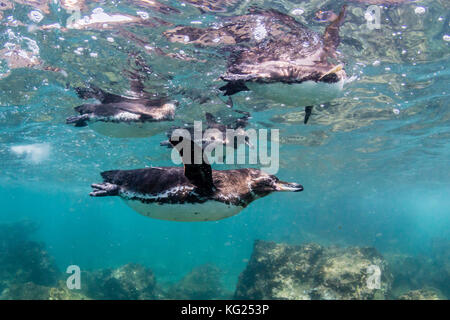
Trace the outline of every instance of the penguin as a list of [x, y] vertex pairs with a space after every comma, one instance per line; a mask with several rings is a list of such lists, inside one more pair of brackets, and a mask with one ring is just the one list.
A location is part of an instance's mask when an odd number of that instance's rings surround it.
[[[165, 131], [168, 127], [167, 123], [174, 120], [175, 112], [179, 102], [170, 100], [165, 97], [158, 97], [146, 91], [143, 82], [149, 75], [142, 75], [134, 71], [127, 71], [131, 84], [131, 97], [122, 96], [106, 92], [103, 90], [94, 86], [86, 88], [74, 88], [80, 98], [85, 99], [93, 98], [99, 100], [100, 103], [93, 104], [89, 103], [78, 106], [74, 109], [81, 115], [70, 117], [66, 119], [66, 124], [72, 124], [76, 127], [83, 127], [88, 125], [97, 132], [110, 137], [126, 138], [133, 137], [148, 137]], [[150, 69], [146, 66], [140, 58], [136, 57], [136, 64], [140, 67], [139, 71], [149, 73]]]
[[200, 45], [213, 46], [224, 45], [231, 48], [231, 52], [226, 73], [219, 78], [227, 83], [220, 88], [226, 97], [242, 91], [250, 90], [261, 96], [280, 103], [291, 106], [307, 106], [305, 110], [305, 124], [311, 115], [313, 105], [328, 102], [341, 94], [347, 76], [342, 65], [330, 63], [328, 59], [337, 59], [336, 50], [340, 42], [339, 30], [344, 21], [346, 10], [344, 5], [339, 15], [330, 15], [327, 21], [331, 21], [323, 35], [317, 33], [309, 29], [290, 16], [275, 10], [250, 9], [249, 14], [230, 18], [224, 21], [223, 26], [212, 28], [202, 29], [191, 27], [177, 27], [166, 31], [164, 35], [172, 42], [190, 43]]
[[[224, 219], [236, 215], [253, 202], [274, 192], [283, 191], [299, 192], [303, 190], [303, 186], [297, 183], [287, 183], [258, 169], [248, 168], [228, 170], [213, 170], [207, 160], [204, 159], [202, 148], [194, 142], [180, 138], [179, 141], [169, 140], [179, 153], [184, 163], [184, 167], [152, 167], [143, 169], [127, 170], [115, 170], [102, 172], [103, 183], [97, 184], [92, 184], [93, 191], [89, 195], [93, 197], [119, 196], [133, 209], [142, 215], [157, 219], [175, 221], [214, 221]], [[185, 143], [190, 144], [192, 152], [183, 152]], [[198, 159], [201, 155], [201, 161], [194, 161]]]
[[[278, 18], [291, 28], [289, 32], [284, 33], [282, 37], [275, 37], [259, 42], [256, 46], [239, 50], [233, 57], [229, 64], [226, 74], [220, 78], [228, 83], [220, 89], [227, 95], [231, 95], [239, 91], [235, 88], [244, 86], [259, 95], [277, 102], [292, 106], [305, 105], [305, 111], [304, 124], [308, 122], [314, 105], [327, 102], [341, 94], [346, 78], [346, 74], [341, 64], [335, 65], [328, 62], [328, 58], [336, 58], [336, 49], [340, 42], [339, 33], [339, 28], [343, 22], [346, 10], [345, 5], [339, 15], [329, 15], [327, 21], [332, 21], [322, 36], [304, 27], [294, 19], [271, 10], [271, 16]], [[261, 33], [264, 34], [264, 27], [261, 21]]]

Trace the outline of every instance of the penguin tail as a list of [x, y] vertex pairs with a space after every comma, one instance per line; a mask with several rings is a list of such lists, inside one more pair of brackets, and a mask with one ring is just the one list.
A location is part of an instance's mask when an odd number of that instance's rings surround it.
[[115, 184], [107, 183], [103, 183], [101, 184], [93, 184], [90, 186], [94, 189], [93, 190], [89, 195], [93, 197], [113, 196], [117, 196], [119, 193], [119, 186]]

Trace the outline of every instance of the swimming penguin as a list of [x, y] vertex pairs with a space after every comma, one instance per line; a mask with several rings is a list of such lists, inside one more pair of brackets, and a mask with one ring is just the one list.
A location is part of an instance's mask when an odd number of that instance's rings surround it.
[[249, 14], [225, 20], [223, 26], [216, 28], [201, 29], [192, 27], [177, 27], [163, 33], [172, 42], [177, 42], [213, 46], [224, 45], [232, 48], [227, 71], [221, 78], [228, 83], [221, 88], [225, 95], [232, 95], [238, 92], [250, 89], [259, 95], [290, 106], [308, 106], [305, 113], [305, 123], [311, 114], [313, 105], [330, 101], [341, 93], [346, 77], [342, 64], [332, 64], [327, 60], [331, 58], [336, 59], [336, 49], [340, 43], [339, 29], [344, 20], [346, 9], [345, 5], [339, 15], [331, 16], [334, 20], [328, 25], [323, 36], [309, 29], [290, 16], [275, 10], [268, 10], [252, 9]]
[[[106, 92], [99, 88], [93, 87], [75, 89], [80, 98], [85, 99], [94, 98], [100, 101], [100, 103], [94, 104], [84, 104], [74, 108], [80, 115], [67, 118], [65, 123], [73, 124], [77, 127], [82, 127], [88, 125], [96, 131], [107, 136], [124, 138], [129, 137], [146, 137], [154, 135], [167, 130], [168, 122], [174, 120], [175, 112], [178, 102], [169, 100], [165, 97], [158, 97], [146, 91], [143, 82], [148, 75], [143, 76], [133, 71], [128, 72], [130, 79], [132, 97], [127, 97]], [[143, 64], [142, 61], [137, 60], [137, 64], [142, 68], [140, 71], [145, 71], [148, 67]]]
[[[256, 46], [239, 50], [230, 62], [227, 73], [221, 78], [228, 83], [221, 88], [227, 96], [236, 93], [238, 88], [244, 86], [261, 96], [290, 106], [306, 105], [304, 123], [306, 124], [312, 112], [313, 105], [329, 101], [339, 95], [342, 90], [346, 75], [341, 64], [333, 65], [328, 62], [328, 58], [336, 58], [335, 50], [339, 44], [339, 28], [344, 19], [346, 7], [344, 7], [338, 17], [329, 16], [335, 18], [326, 29], [323, 37], [304, 27], [294, 19], [274, 11], [270, 11], [270, 16], [283, 22], [286, 26], [290, 27], [289, 32], [285, 32], [280, 36], [260, 41]], [[264, 24], [262, 21], [260, 33], [264, 35]]]
[[[206, 121], [207, 126], [205, 130], [202, 130], [202, 148], [204, 148], [212, 143], [222, 144], [225, 147], [230, 147], [236, 149], [242, 144], [245, 144], [252, 148], [253, 146], [245, 129], [251, 116], [250, 113], [243, 111], [234, 109], [233, 111], [244, 115], [243, 116], [235, 119], [232, 123], [225, 124], [218, 121], [215, 116], [210, 113], [205, 113]], [[170, 138], [176, 129], [183, 129], [187, 130], [192, 138], [194, 135], [194, 129], [193, 125], [188, 127], [175, 127], [166, 133], [169, 140], [162, 141], [159, 145], [172, 148], [172, 144], [170, 142]], [[206, 130], [208, 130], [208, 134], [206, 134]]]
[[267, 174], [257, 169], [213, 170], [207, 161], [196, 161], [200, 164], [195, 164], [196, 154], [203, 158], [202, 148], [191, 141], [191, 153], [183, 153], [182, 138], [178, 141], [170, 140], [174, 147], [179, 151], [185, 167], [155, 167], [132, 170], [117, 170], [101, 172], [104, 182], [100, 184], [92, 184], [93, 191], [89, 194], [94, 197], [111, 196], [119, 196], [132, 208], [142, 215], [153, 218], [165, 220], [180, 221], [211, 221], [223, 219], [237, 214], [255, 200], [277, 191], [287, 191], [298, 192], [304, 190], [300, 184], [280, 181], [276, 176]]

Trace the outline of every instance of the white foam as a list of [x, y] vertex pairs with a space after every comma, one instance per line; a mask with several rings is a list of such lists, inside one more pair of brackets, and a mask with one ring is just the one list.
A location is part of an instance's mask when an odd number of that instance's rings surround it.
[[49, 158], [50, 152], [50, 144], [44, 143], [40, 144], [36, 144], [24, 145], [12, 146], [10, 150], [18, 156], [22, 156], [25, 155], [25, 159], [30, 162], [34, 164], [38, 164], [44, 161]]
[[118, 14], [108, 14], [104, 12], [102, 8], [96, 8], [90, 16], [85, 16], [81, 19], [80, 19], [69, 25], [66, 26], [71, 29], [78, 29], [95, 24], [100, 23], [106, 24], [109, 23], [121, 23], [132, 22], [135, 18], [130, 16]]

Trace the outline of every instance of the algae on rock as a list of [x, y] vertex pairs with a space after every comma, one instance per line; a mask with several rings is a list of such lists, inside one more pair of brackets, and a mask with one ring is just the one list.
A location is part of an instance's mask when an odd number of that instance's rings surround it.
[[153, 272], [149, 269], [139, 264], [130, 263], [115, 269], [106, 269], [82, 273], [85, 279], [86, 286], [83, 290], [87, 296], [94, 299], [123, 300], [142, 300], [155, 299], [159, 297], [158, 290], [156, 286], [156, 281]]
[[348, 248], [324, 247], [314, 243], [298, 246], [261, 241], [255, 241], [254, 250], [246, 269], [240, 275], [234, 298], [241, 299], [292, 299], [299, 300], [322, 299], [381, 299], [386, 298], [391, 287], [392, 277], [382, 256], [373, 248]]

